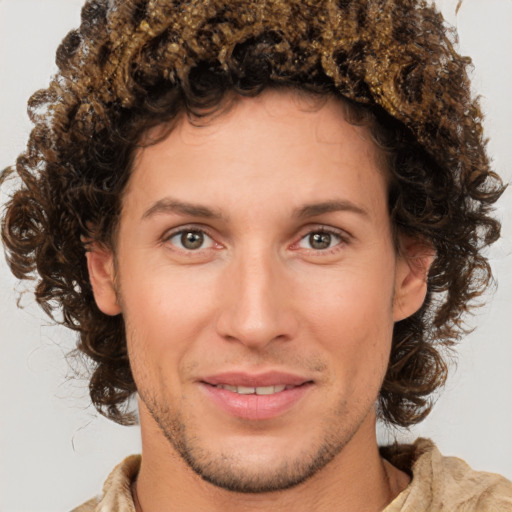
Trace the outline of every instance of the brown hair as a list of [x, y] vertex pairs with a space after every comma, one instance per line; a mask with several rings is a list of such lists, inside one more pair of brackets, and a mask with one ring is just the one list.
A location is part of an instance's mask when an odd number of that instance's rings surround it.
[[453, 47], [455, 37], [434, 8], [419, 0], [113, 0], [89, 0], [83, 8], [81, 26], [68, 34], [57, 51], [58, 72], [47, 89], [35, 92], [28, 105], [34, 126], [26, 150], [2, 177], [16, 174], [22, 182], [7, 206], [1, 227], [11, 271], [19, 278], [37, 278], [36, 299], [48, 314], [63, 313], [57, 320], [79, 333], [79, 350], [91, 360], [90, 395], [98, 410], [121, 424], [134, 421], [125, 404], [135, 389], [127, 355], [123, 317], [108, 317], [97, 309], [89, 282], [81, 236], [112, 247], [123, 190], [129, 178], [133, 155], [144, 133], [153, 126], [171, 122], [182, 112], [192, 117], [209, 115], [221, 106], [227, 92], [252, 96], [269, 87], [290, 87], [338, 97], [347, 103], [351, 121], [367, 126], [386, 156], [392, 180], [389, 194], [391, 219], [396, 230], [423, 240], [435, 247], [436, 257], [428, 277], [428, 298], [420, 311], [395, 325], [390, 363], [379, 397], [381, 419], [403, 427], [422, 420], [430, 411], [432, 392], [444, 383], [447, 370], [442, 351], [464, 334], [464, 315], [490, 282], [491, 270], [481, 250], [499, 238], [499, 223], [489, 215], [504, 186], [490, 167], [482, 134], [480, 107], [471, 96], [467, 70], [470, 60], [457, 54]]

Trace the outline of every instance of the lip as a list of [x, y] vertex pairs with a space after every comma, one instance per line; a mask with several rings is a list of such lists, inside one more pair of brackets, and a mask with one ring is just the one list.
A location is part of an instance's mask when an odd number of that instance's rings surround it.
[[[229, 415], [242, 419], [255, 421], [272, 419], [284, 414], [295, 406], [310, 390], [314, 386], [313, 381], [303, 377], [283, 372], [268, 372], [260, 374], [248, 374], [240, 372], [230, 372], [206, 377], [199, 382], [201, 388], [213, 404]], [[219, 385], [257, 387], [283, 385], [289, 386], [282, 391], [270, 395], [240, 394], [226, 389], [215, 387]]]
[[304, 377], [284, 372], [272, 371], [263, 373], [257, 374], [250, 374], [242, 372], [227, 372], [204, 377], [201, 381], [212, 386], [223, 385], [255, 387], [264, 386], [273, 386], [277, 385], [294, 386], [299, 386], [312, 380]]

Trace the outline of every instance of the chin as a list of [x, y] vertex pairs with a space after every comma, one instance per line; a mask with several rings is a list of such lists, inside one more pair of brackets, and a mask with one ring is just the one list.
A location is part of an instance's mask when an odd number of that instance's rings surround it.
[[333, 443], [325, 442], [319, 446], [312, 446], [309, 450], [294, 454], [279, 455], [275, 453], [263, 458], [261, 453], [234, 453], [212, 452], [190, 444], [180, 447], [179, 455], [196, 474], [206, 481], [218, 487], [232, 492], [257, 494], [281, 491], [300, 485], [321, 470], [333, 460], [343, 447]]
[[300, 485], [321, 471], [333, 461], [359, 429], [360, 423], [334, 431], [331, 423], [325, 422], [316, 436], [309, 430], [303, 428], [295, 429], [292, 435], [265, 435], [263, 432], [231, 435], [226, 434], [223, 439], [218, 439], [205, 429], [191, 427], [190, 422], [184, 422], [181, 417], [170, 417], [160, 411], [153, 411], [149, 408], [152, 416], [173, 450], [195, 474], [216, 487], [232, 492], [258, 494], [282, 491]]

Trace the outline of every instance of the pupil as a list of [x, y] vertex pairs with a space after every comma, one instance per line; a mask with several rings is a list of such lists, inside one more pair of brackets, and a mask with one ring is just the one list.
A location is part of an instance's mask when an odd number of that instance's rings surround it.
[[331, 235], [328, 233], [315, 233], [310, 236], [310, 242], [311, 246], [315, 249], [325, 249], [329, 247], [331, 242]]
[[184, 247], [188, 249], [197, 249], [201, 247], [204, 241], [204, 235], [200, 232], [194, 231], [192, 232], [186, 232], [181, 235], [181, 242]]

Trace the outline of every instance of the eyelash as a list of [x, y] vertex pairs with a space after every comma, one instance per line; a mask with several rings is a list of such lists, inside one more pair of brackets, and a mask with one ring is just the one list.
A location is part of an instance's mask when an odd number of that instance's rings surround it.
[[320, 255], [325, 255], [334, 253], [340, 250], [342, 246], [348, 245], [350, 236], [346, 232], [339, 230], [322, 226], [312, 228], [310, 227], [306, 233], [296, 242], [290, 247], [295, 250], [300, 249], [300, 243], [315, 234], [326, 234], [338, 239], [338, 242], [334, 246], [323, 249], [305, 248], [308, 252]]
[[[223, 247], [219, 243], [215, 241], [214, 237], [202, 226], [196, 226], [192, 225], [190, 226], [182, 226], [176, 230], [171, 231], [166, 233], [162, 239], [164, 243], [168, 243], [176, 248], [183, 253], [190, 255], [201, 252], [202, 250]], [[174, 238], [188, 233], [197, 233], [201, 234], [206, 237], [211, 241], [211, 246], [206, 248], [202, 247], [195, 249], [188, 249], [183, 247], [179, 247], [175, 244], [170, 241]]]
[[[190, 226], [182, 226], [175, 230], [166, 233], [162, 239], [163, 242], [171, 245], [179, 251], [190, 256], [201, 253], [206, 250], [223, 248], [222, 244], [218, 243], [212, 235], [202, 226], [192, 225]], [[316, 234], [327, 234], [339, 240], [334, 246], [323, 249], [303, 248], [307, 251], [319, 255], [331, 254], [340, 250], [340, 246], [343, 246], [349, 243], [350, 235], [343, 231], [322, 226], [316, 227], [308, 227], [306, 232], [295, 242], [288, 247], [293, 250], [301, 250], [300, 243], [309, 237]], [[182, 236], [188, 233], [198, 233], [208, 238], [211, 242], [210, 247], [200, 247], [196, 249], [189, 249], [179, 246], [171, 241], [174, 237]]]

